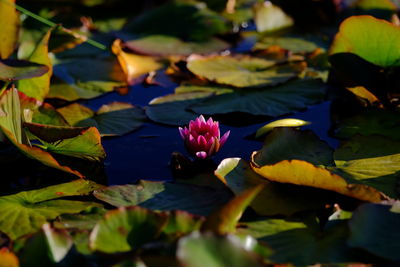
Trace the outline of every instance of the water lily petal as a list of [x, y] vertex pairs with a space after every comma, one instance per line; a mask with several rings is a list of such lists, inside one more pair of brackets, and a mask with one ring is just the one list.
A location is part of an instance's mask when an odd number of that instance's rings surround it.
[[223, 146], [228, 138], [230, 134], [230, 131], [228, 131], [221, 137], [220, 142], [220, 146]]

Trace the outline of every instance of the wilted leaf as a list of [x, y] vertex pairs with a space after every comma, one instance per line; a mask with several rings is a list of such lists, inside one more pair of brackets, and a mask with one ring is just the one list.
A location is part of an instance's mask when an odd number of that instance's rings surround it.
[[296, 77], [299, 72], [296, 68], [289, 66], [291, 65], [275, 66], [278, 62], [259, 58], [245, 57], [217, 56], [208, 57], [189, 58], [187, 66], [190, 71], [199, 76], [218, 83], [228, 85], [239, 87], [257, 87], [270, 85], [274, 85], [285, 82], [290, 79]]
[[94, 190], [101, 187], [93, 182], [82, 180], [76, 180], [71, 182], [48, 187], [36, 190], [21, 192], [17, 194], [4, 196], [0, 197], [0, 227], [4, 233], [14, 239], [24, 235], [36, 232], [47, 220], [51, 220], [62, 214], [69, 213], [77, 213], [89, 208], [98, 206], [100, 205], [92, 202], [87, 202], [68, 200], [58, 200], [58, 198], [72, 196], [86, 195], [90, 193]]
[[156, 213], [140, 207], [134, 206], [129, 207], [120, 207], [119, 209], [110, 211], [106, 213], [103, 219], [97, 223], [90, 236], [90, 246], [92, 250], [108, 253], [125, 252], [139, 248], [146, 243], [155, 239], [160, 233], [167, 222], [168, 217], [164, 214], [160, 213]]
[[143, 110], [128, 103], [114, 102], [108, 105], [104, 105], [96, 112], [80, 104], [76, 103], [57, 109], [67, 121], [71, 125], [77, 127], [82, 127], [93, 126], [97, 128], [102, 136], [122, 135], [139, 128], [144, 123], [147, 118]]
[[[0, 259], [1, 257], [0, 267], [20, 267], [18, 258], [14, 253], [10, 251], [5, 247], [4, 247], [0, 249]], [[0, 8], [1, 10], [1, 5]]]
[[2, 28], [0, 32], [0, 59], [5, 59], [9, 57], [13, 52], [15, 48], [18, 38], [19, 16], [15, 8], [14, 3], [15, 5], [15, 0], [5, 0], [0, 2], [0, 25], [2, 25]]
[[15, 81], [23, 79], [29, 79], [35, 77], [39, 77], [43, 75], [48, 72], [49, 68], [45, 65], [43, 65], [27, 61], [21, 60], [0, 60], [0, 80], [7, 81]]
[[378, 98], [372, 93], [362, 86], [357, 86], [355, 87], [350, 87], [346, 88], [347, 90], [351, 92], [355, 95], [366, 101], [369, 105], [376, 105], [382, 107]]
[[27, 59], [35, 63], [46, 65], [48, 68], [48, 72], [40, 77], [23, 80], [18, 82], [18, 89], [24, 93], [28, 96], [33, 97], [41, 101], [45, 99], [50, 89], [50, 79], [53, 73], [52, 64], [48, 52], [48, 44], [50, 36], [54, 28], [52, 28], [45, 34], [37, 45], [35, 49], [32, 54]]
[[207, 215], [213, 210], [224, 204], [229, 200], [231, 196], [225, 192], [218, 191], [212, 188], [185, 184], [162, 182], [150, 182], [142, 181], [137, 185], [122, 185], [112, 186], [96, 191], [94, 194], [97, 198], [118, 207], [137, 205], [154, 210], [183, 210], [194, 214], [203, 215]]
[[384, 20], [377, 19], [371, 16], [354, 16], [345, 20], [341, 25], [330, 50], [330, 54], [350, 52], [355, 54], [370, 62], [383, 67], [389, 67], [400, 66], [400, 28]]
[[153, 57], [145, 56], [126, 52], [122, 50], [121, 45], [121, 40], [118, 39], [113, 43], [112, 48], [113, 53], [117, 56], [119, 62], [127, 78], [127, 82], [131, 85], [135, 83], [135, 80], [146, 74], [150, 72], [155, 71], [163, 67], [163, 65], [158, 60]]
[[385, 204], [366, 204], [361, 206], [354, 212], [349, 224], [350, 228], [349, 246], [364, 249], [373, 254], [394, 261], [399, 261], [400, 257], [397, 252], [400, 248], [399, 240], [400, 234], [396, 227], [400, 224], [400, 203], [396, 201], [393, 205]]
[[239, 194], [222, 207], [216, 210], [208, 216], [202, 226], [202, 231], [212, 231], [216, 233], [221, 235], [235, 232], [237, 223], [240, 219], [243, 213], [253, 200], [260, 192], [263, 189], [264, 185], [260, 183], [260, 184], [252, 188], [246, 190]]
[[213, 266], [218, 267], [229, 266], [233, 267], [252, 266], [261, 266], [261, 264], [253, 254], [246, 250], [246, 248], [237, 237], [232, 235], [224, 236], [216, 236], [209, 234], [211, 233], [201, 235], [197, 232], [180, 239], [178, 244], [177, 257], [182, 265], [189, 267]]

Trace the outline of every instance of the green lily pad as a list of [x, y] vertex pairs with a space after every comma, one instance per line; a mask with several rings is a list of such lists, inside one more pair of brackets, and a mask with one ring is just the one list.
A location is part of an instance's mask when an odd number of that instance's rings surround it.
[[79, 99], [88, 99], [96, 97], [108, 92], [112, 92], [114, 88], [126, 85], [125, 76], [116, 58], [112, 57], [108, 57], [104, 58], [81, 58], [69, 61], [63, 62], [54, 66], [54, 76], [49, 93], [46, 97], [51, 98], [59, 98], [69, 101], [73, 101]]
[[94, 193], [95, 197], [112, 205], [118, 207], [137, 205], [154, 210], [182, 210], [187, 211], [193, 214], [203, 215], [207, 215], [213, 210], [224, 204], [229, 200], [231, 196], [225, 192], [218, 191], [208, 187], [204, 187], [186, 184], [171, 183], [163, 182], [150, 182], [142, 181], [137, 185], [122, 185], [112, 186], [99, 190]]
[[30, 123], [25, 123], [24, 126], [26, 126], [30, 132], [38, 138], [41, 143], [41, 148], [47, 151], [64, 155], [81, 158], [94, 161], [100, 161], [106, 157], [105, 152], [101, 144], [101, 139], [98, 130], [94, 127], [82, 127], [76, 128], [72, 127], [54, 126]]
[[393, 205], [383, 204], [366, 204], [361, 206], [354, 212], [349, 224], [350, 228], [349, 246], [364, 249], [373, 254], [394, 261], [400, 261], [400, 255], [396, 252], [400, 250], [400, 245], [398, 241], [400, 237], [399, 231], [397, 231], [397, 227], [400, 223], [400, 203], [396, 201]]
[[163, 35], [150, 35], [148, 36], [138, 37], [133, 39], [129, 38], [124, 38], [126, 47], [138, 53], [147, 55], [158, 56], [188, 56], [192, 54], [208, 54], [222, 51], [227, 49], [231, 46], [229, 44], [217, 38], [211, 38], [204, 41], [192, 42], [182, 40], [176, 37]]
[[92, 250], [108, 253], [125, 252], [139, 248], [146, 243], [155, 239], [160, 233], [163, 227], [166, 225], [168, 218], [165, 214], [152, 212], [152, 211], [136, 206], [132, 206], [130, 207], [122, 207], [116, 210], [112, 210], [105, 214], [104, 218], [97, 223], [90, 235], [90, 246]]
[[296, 36], [292, 36], [267, 36], [262, 38], [254, 45], [253, 50], [261, 50], [266, 49], [272, 46], [278, 46], [282, 48], [290, 51], [294, 53], [307, 53], [313, 52], [316, 48], [321, 48], [325, 50], [326, 45], [319, 40], [315, 38], [315, 39], [304, 37]]
[[269, 219], [242, 223], [243, 228], [238, 233], [249, 234], [262, 241], [274, 252], [270, 257], [270, 261], [277, 263], [291, 263], [295, 265], [311, 265], [317, 263], [332, 263], [357, 262], [356, 254], [352, 252], [346, 242], [348, 235], [349, 229], [346, 221], [339, 222], [332, 226], [326, 228], [321, 231], [318, 226], [308, 225], [302, 222], [279, 219]]
[[87, 195], [96, 189], [101, 187], [94, 182], [82, 180], [76, 180], [71, 182], [48, 187], [36, 190], [26, 191], [15, 194], [0, 197], [0, 208], [1, 212], [0, 221], [0, 227], [10, 238], [15, 239], [24, 235], [36, 232], [47, 220], [51, 220], [62, 214], [71, 213], [77, 213], [92, 207], [96, 207], [100, 205], [92, 202], [86, 202], [70, 200], [61, 200], [57, 198], [73, 196]]
[[[156, 35], [161, 34], [180, 38], [192, 41], [201, 41], [206, 40], [217, 34], [226, 33], [228, 29], [224, 19], [216, 13], [208, 9], [203, 5], [199, 5], [188, 3], [168, 3], [143, 14], [126, 25], [123, 30], [131, 33], [145, 35]], [[157, 20], [157, 24], [153, 22]]]
[[153, 121], [164, 124], [180, 126], [188, 124], [192, 120], [198, 117], [198, 114], [194, 112], [189, 110], [189, 107], [214, 94], [211, 92], [192, 92], [194, 93], [176, 94], [168, 95], [163, 97], [157, 98], [153, 100], [151, 105], [147, 106], [145, 110], [147, 116]]
[[271, 86], [288, 81], [288, 80], [297, 76], [299, 72], [297, 69], [289, 65], [275, 66], [278, 62], [271, 60], [267, 60], [259, 58], [247, 57], [217, 56], [213, 56], [211, 57], [202, 57], [190, 59], [189, 58], [187, 66], [190, 71], [199, 76], [218, 83], [228, 85], [239, 87], [250, 87]]
[[[271, 181], [313, 187], [328, 190], [369, 202], [378, 202], [387, 198], [383, 194], [374, 188], [364, 184], [357, 183], [352, 180], [348, 181], [343, 177], [327, 169], [326, 165], [332, 165], [332, 155], [329, 147], [315, 136], [305, 133], [298, 132], [298, 134], [287, 134], [294, 129], [275, 129], [272, 134], [280, 132], [286, 133], [287, 140], [283, 141], [282, 136], [275, 134], [268, 138], [260, 151], [253, 153], [252, 157], [251, 166], [255, 172]], [[302, 151], [299, 145], [304, 148]]]
[[182, 265], [190, 267], [213, 266], [217, 267], [230, 266], [234, 267], [249, 266], [261, 266], [261, 264], [255, 256], [246, 250], [237, 237], [232, 235], [224, 236], [215, 236], [208, 233], [201, 235], [197, 232], [195, 232], [179, 240], [177, 252], [177, 257]]
[[377, 19], [371, 16], [354, 16], [347, 19], [340, 25], [339, 32], [336, 36], [334, 41], [331, 47], [330, 54], [343, 53], [353, 53], [374, 64], [384, 67], [389, 67], [400, 66], [400, 29], [396, 26], [384, 20]]
[[344, 176], [375, 188], [393, 198], [400, 198], [400, 193], [398, 189], [398, 174], [400, 171], [400, 142], [391, 140], [387, 138], [379, 136], [356, 136], [345, 143], [335, 151], [334, 156], [337, 167], [338, 173], [344, 175]]
[[278, 116], [292, 112], [301, 110], [305, 108], [309, 105], [316, 104], [324, 99], [324, 86], [320, 80], [298, 80], [286, 84], [271, 88], [249, 89], [243, 89], [230, 93], [214, 96], [203, 100], [190, 106], [190, 109], [199, 114], [213, 115], [214, 114], [224, 114], [234, 112], [243, 112], [255, 115]]
[[287, 118], [286, 119], [282, 119], [273, 121], [263, 126], [256, 131], [255, 136], [257, 138], [258, 138], [265, 135], [271, 131], [275, 128], [280, 127], [299, 127], [311, 124], [310, 122], [304, 121], [299, 119]]
[[174, 210], [169, 213], [167, 225], [163, 228], [162, 232], [168, 235], [174, 234], [179, 235], [187, 234], [199, 230], [204, 221], [204, 217], [194, 215], [190, 213], [180, 210]]
[[277, 215], [292, 215], [297, 212], [308, 210], [316, 210], [323, 207], [326, 202], [321, 193], [314, 189], [307, 188], [291, 185], [271, 182], [265, 179], [260, 175], [253, 171], [248, 162], [238, 158], [227, 158], [221, 162], [215, 172], [216, 176], [237, 195], [248, 189], [261, 184], [265, 186], [263, 189], [250, 204], [250, 205], [258, 214], [266, 216]]
[[60, 262], [64, 258], [71, 248], [73, 244], [73, 240], [72, 239], [65, 230], [61, 230], [52, 228], [50, 224], [47, 223], [42, 226], [42, 229], [46, 237], [46, 239], [50, 253], [53, 262]]
[[14, 6], [15, 0], [10, 0], [9, 3], [2, 1], [0, 3], [0, 25], [3, 25], [0, 34], [0, 59], [6, 59], [12, 54], [15, 49], [18, 38], [19, 22], [19, 16]]
[[0, 80], [7, 81], [15, 81], [23, 79], [29, 79], [35, 77], [39, 77], [43, 75], [48, 72], [49, 68], [45, 65], [35, 63], [27, 61], [21, 60], [0, 60]]
[[41, 101], [45, 99], [50, 89], [50, 79], [53, 73], [52, 64], [49, 56], [48, 49], [48, 43], [53, 29], [52, 27], [49, 31], [48, 30], [37, 45], [33, 52], [28, 58], [29, 61], [40, 64], [46, 65], [48, 68], [48, 72], [45, 74], [39, 77], [28, 79], [18, 81], [18, 89], [29, 97], [33, 97]]
[[96, 112], [80, 104], [76, 103], [57, 109], [57, 110], [66, 120], [71, 125], [77, 127], [84, 127], [93, 126], [97, 128], [102, 136], [107, 136], [122, 135], [135, 130], [142, 126], [147, 118], [143, 110], [128, 103], [114, 102], [108, 105], [104, 105]]
[[400, 140], [400, 118], [398, 112], [392, 112], [387, 110], [379, 109], [375, 109], [371, 110], [366, 110], [354, 116], [343, 119], [339, 124], [335, 132], [335, 135], [340, 138], [349, 138], [353, 136], [358, 134], [366, 136], [375, 135], [379, 135], [387, 137], [394, 140]]

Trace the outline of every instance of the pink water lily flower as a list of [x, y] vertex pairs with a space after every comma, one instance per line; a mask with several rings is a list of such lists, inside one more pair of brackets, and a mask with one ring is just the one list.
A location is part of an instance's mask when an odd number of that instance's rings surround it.
[[211, 117], [206, 121], [204, 117], [201, 115], [195, 120], [189, 121], [189, 126], [183, 128], [179, 127], [179, 131], [182, 138], [189, 153], [201, 159], [204, 159], [210, 157], [216, 153], [224, 144], [229, 136], [230, 132], [231, 131], [227, 131], [221, 138], [220, 136], [219, 121], [214, 121]]

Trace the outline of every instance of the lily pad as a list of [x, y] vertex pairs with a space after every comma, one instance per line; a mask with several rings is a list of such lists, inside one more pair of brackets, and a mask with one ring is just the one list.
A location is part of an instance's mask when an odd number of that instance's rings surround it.
[[217, 38], [211, 38], [205, 41], [201, 41], [195, 42], [184, 41], [176, 37], [163, 35], [151, 35], [149, 36], [140, 37], [134, 38], [124, 38], [126, 47], [138, 53], [146, 55], [159, 56], [188, 56], [192, 54], [208, 54], [222, 51], [227, 49], [231, 46], [229, 44]]
[[248, 88], [239, 90], [232, 93], [223, 94], [211, 97], [200, 102], [190, 106], [190, 109], [199, 114], [205, 114], [209, 115], [218, 114], [224, 114], [234, 112], [243, 112], [255, 115], [278, 116], [292, 112], [301, 110], [305, 108], [309, 105], [316, 104], [324, 99], [325, 89], [323, 83], [319, 80], [298, 80], [286, 84], [271, 88], [249, 89]]
[[308, 52], [308, 53], [312, 52], [318, 48], [325, 50], [326, 46], [323, 42], [315, 38], [315, 39], [305, 37], [297, 36], [287, 36], [267, 36], [262, 38], [254, 45], [253, 50], [261, 50], [266, 49], [272, 46], [278, 46], [282, 48], [290, 51], [294, 53], [304, 53]]
[[280, 127], [298, 127], [308, 125], [312, 123], [305, 121], [299, 119], [287, 118], [286, 119], [282, 119], [273, 121], [263, 126], [256, 131], [255, 137], [257, 138], [265, 135], [271, 131], [275, 128]]
[[103, 219], [97, 223], [90, 235], [90, 246], [92, 250], [108, 253], [125, 252], [139, 248], [147, 242], [154, 240], [160, 233], [167, 222], [168, 218], [165, 214], [152, 212], [152, 211], [136, 206], [130, 207], [122, 207], [116, 210], [113, 210], [106, 213]]
[[[215, 35], [227, 32], [228, 28], [223, 18], [216, 13], [206, 8], [206, 6], [189, 3], [168, 3], [143, 14], [126, 25], [123, 30], [131, 33], [145, 35], [156, 35], [160, 34], [177, 37], [191, 41], [201, 41], [206, 40]], [[157, 20], [157, 24], [153, 22]]]
[[253, 171], [249, 163], [242, 159], [236, 158], [227, 158], [221, 162], [215, 172], [216, 176], [237, 195], [241, 194], [245, 190], [249, 189], [261, 184], [265, 186], [263, 189], [249, 205], [260, 215], [268, 216], [275, 215], [292, 215], [297, 212], [308, 210], [315, 210], [323, 207], [326, 202], [321, 193], [314, 189], [307, 188], [291, 185], [271, 182], [265, 179], [260, 175]]
[[108, 57], [103, 58], [81, 58], [69, 61], [63, 62], [54, 66], [54, 76], [48, 96], [48, 98], [57, 98], [72, 101], [79, 99], [88, 99], [96, 97], [108, 92], [112, 92], [117, 87], [126, 85], [125, 76], [116, 58]]
[[366, 204], [361, 206], [354, 212], [349, 224], [351, 233], [349, 239], [349, 245], [352, 247], [364, 249], [373, 254], [394, 261], [399, 261], [400, 258], [397, 252], [400, 248], [399, 241], [400, 235], [396, 228], [400, 223], [400, 203], [396, 201], [393, 205], [385, 204]]
[[0, 25], [2, 25], [2, 29], [0, 32], [0, 59], [6, 59], [12, 54], [15, 49], [18, 38], [19, 16], [15, 8], [14, 3], [15, 5], [15, 0], [10, 0], [9, 3], [2, 1], [0, 3]]
[[92, 207], [98, 207], [99, 204], [91, 202], [86, 202], [70, 200], [61, 200], [57, 198], [64, 197], [86, 195], [90, 193], [94, 190], [101, 187], [94, 182], [82, 180], [76, 180], [71, 182], [48, 187], [36, 190], [26, 191], [20, 193], [0, 197], [0, 209], [1, 213], [0, 220], [0, 226], [3, 232], [13, 239], [38, 231], [47, 220], [51, 220], [62, 214], [71, 213], [77, 213]]
[[59, 262], [64, 259], [64, 258], [72, 247], [73, 243], [72, 239], [65, 230], [61, 230], [52, 228], [50, 224], [47, 223], [42, 226], [42, 229], [46, 237], [46, 239], [51, 257], [54, 263], [55, 262]]
[[400, 142], [391, 140], [387, 138], [379, 136], [371, 136], [367, 137], [363, 136], [356, 136], [343, 144], [340, 148], [335, 151], [334, 156], [337, 167], [338, 173], [364, 184], [368, 185], [377, 189], [389, 196], [393, 198], [400, 198], [400, 193], [398, 189], [399, 180], [398, 175], [400, 171]]
[[187, 66], [190, 71], [199, 76], [218, 83], [228, 85], [239, 87], [257, 87], [270, 85], [271, 86], [288, 81], [288, 80], [297, 76], [299, 72], [296, 68], [289, 66], [291, 65], [275, 66], [278, 62], [271, 60], [267, 60], [259, 58], [247, 57], [217, 56], [213, 56], [211, 57], [189, 58]]
[[177, 257], [182, 265], [190, 267], [213, 266], [217, 267], [230, 266], [234, 267], [249, 266], [261, 266], [261, 264], [255, 256], [246, 250], [237, 237], [232, 235], [224, 236], [215, 236], [208, 233], [201, 235], [197, 232], [192, 233], [192, 234], [180, 239], [178, 244]]
[[334, 41], [331, 47], [330, 54], [343, 53], [353, 53], [374, 64], [384, 67], [391, 67], [400, 66], [400, 29], [396, 26], [384, 20], [377, 19], [371, 16], [354, 16], [347, 19], [340, 25], [339, 32], [336, 36]]
[[97, 128], [102, 136], [109, 136], [122, 135], [135, 130], [142, 126], [147, 118], [143, 110], [128, 103], [114, 102], [108, 105], [104, 105], [96, 112], [80, 104], [76, 103], [57, 109], [57, 110], [66, 120], [71, 125], [77, 127], [84, 127], [93, 126]]
[[36, 63], [46, 65], [48, 68], [48, 72], [40, 77], [22, 80], [18, 81], [18, 89], [30, 97], [33, 97], [41, 101], [45, 99], [50, 89], [50, 79], [53, 73], [52, 64], [49, 56], [48, 49], [48, 44], [53, 28], [47, 31], [38, 44], [33, 52], [29, 57], [28, 60]]
[[219, 191], [208, 187], [197, 186], [193, 185], [163, 182], [150, 182], [142, 181], [137, 185], [124, 185], [112, 186], [99, 190], [94, 193], [95, 197], [108, 203], [114, 206], [120, 207], [136, 205], [154, 210], [161, 210], [165, 211], [172, 210], [182, 210], [187, 211], [193, 214], [203, 215], [207, 215], [213, 210], [223, 205], [230, 199], [231, 195], [223, 191]]
[[21, 60], [0, 60], [0, 80], [7, 81], [15, 81], [23, 79], [29, 79], [35, 77], [39, 77], [43, 75], [48, 72], [49, 68], [45, 65], [35, 63], [27, 61]]

